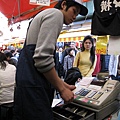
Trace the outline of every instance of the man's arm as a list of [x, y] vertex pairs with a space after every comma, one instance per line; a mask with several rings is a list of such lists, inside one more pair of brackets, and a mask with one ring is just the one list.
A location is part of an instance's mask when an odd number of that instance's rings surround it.
[[56, 72], [54, 66], [52, 69], [47, 72], [43, 73], [46, 78], [59, 92], [61, 96], [65, 102], [70, 102], [74, 99], [74, 95], [72, 91], [73, 90], [75, 89], [75, 86], [71, 85], [69, 85], [59, 78]]

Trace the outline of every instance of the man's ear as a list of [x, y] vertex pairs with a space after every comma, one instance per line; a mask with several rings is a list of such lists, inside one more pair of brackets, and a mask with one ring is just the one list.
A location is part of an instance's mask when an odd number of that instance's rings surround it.
[[67, 6], [66, 5], [66, 1], [63, 1], [61, 5], [62, 10], [65, 10]]

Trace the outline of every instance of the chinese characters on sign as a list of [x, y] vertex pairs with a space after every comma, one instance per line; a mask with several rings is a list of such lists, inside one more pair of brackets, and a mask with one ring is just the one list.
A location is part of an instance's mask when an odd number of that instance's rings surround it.
[[50, 6], [50, 0], [30, 0], [30, 4], [38, 5], [49, 6]]
[[112, 8], [112, 4], [111, 6], [112, 2], [115, 6], [116, 7], [120, 7], [120, 2], [117, 2], [117, 0], [104, 0], [102, 1], [100, 7], [101, 5], [101, 12], [108, 11]]

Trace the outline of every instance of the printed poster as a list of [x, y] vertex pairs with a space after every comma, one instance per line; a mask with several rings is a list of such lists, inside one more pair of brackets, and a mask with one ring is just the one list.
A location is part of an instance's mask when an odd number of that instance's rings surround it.
[[96, 47], [96, 54], [107, 54], [107, 49], [108, 41], [108, 37], [106, 36], [99, 36], [98, 38], [97, 36]]

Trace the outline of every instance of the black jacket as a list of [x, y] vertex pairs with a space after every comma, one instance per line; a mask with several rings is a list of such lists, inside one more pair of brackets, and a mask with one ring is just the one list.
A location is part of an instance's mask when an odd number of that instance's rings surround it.
[[96, 35], [106, 35], [119, 36], [120, 34], [120, 29], [119, 31], [120, 25], [120, 7], [116, 5], [113, 1], [114, 0], [110, 1], [110, 6], [107, 6], [108, 0], [94, 0], [94, 6], [95, 10], [93, 14], [92, 21], [91, 30], [91, 34]]

